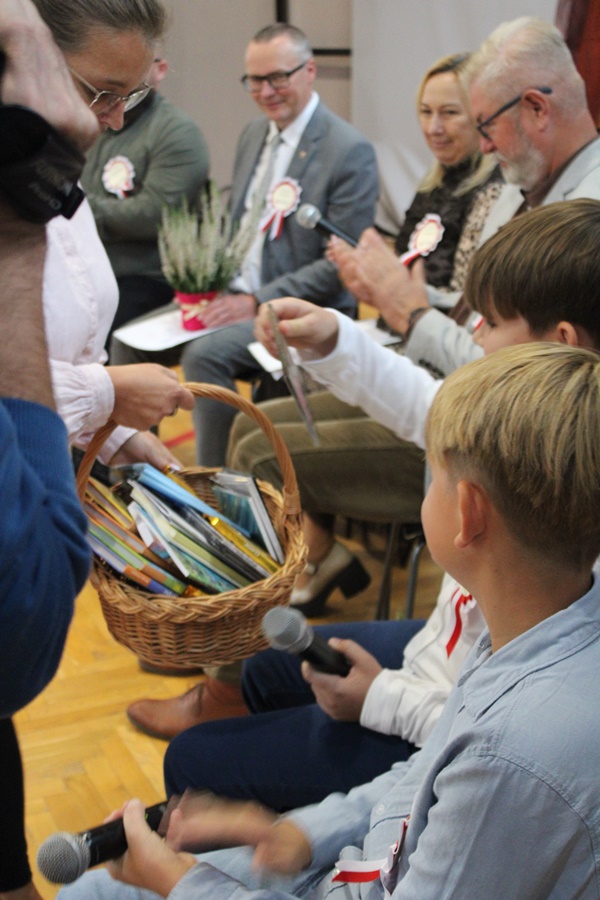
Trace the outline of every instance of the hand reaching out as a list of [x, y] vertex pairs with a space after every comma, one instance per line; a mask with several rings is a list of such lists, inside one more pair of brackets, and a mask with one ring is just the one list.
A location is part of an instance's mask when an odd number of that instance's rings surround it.
[[170, 369], [151, 363], [106, 367], [114, 386], [115, 399], [112, 417], [118, 424], [144, 431], [159, 423], [162, 418], [173, 414], [180, 408], [190, 411], [194, 405], [194, 395], [179, 383], [176, 373]]
[[[269, 301], [269, 305], [274, 311], [279, 321], [280, 332], [288, 344], [301, 350], [308, 351], [316, 357], [325, 356], [332, 352], [337, 343], [338, 323], [336, 316], [331, 312], [302, 299], [288, 297]], [[255, 336], [275, 358], [279, 358], [272, 326], [268, 311], [264, 304], [260, 306], [255, 325]]]
[[382, 667], [370, 653], [353, 641], [331, 638], [328, 643], [342, 653], [352, 665], [349, 674], [345, 677], [318, 672], [305, 661], [302, 665], [302, 673], [306, 681], [310, 684], [318, 704], [327, 714], [337, 721], [358, 722], [370, 686], [377, 676], [382, 671]]

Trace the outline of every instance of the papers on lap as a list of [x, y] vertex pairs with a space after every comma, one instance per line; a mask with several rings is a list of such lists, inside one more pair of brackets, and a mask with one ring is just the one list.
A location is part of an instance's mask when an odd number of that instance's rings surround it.
[[204, 329], [197, 331], [192, 331], [184, 329], [181, 323], [181, 310], [169, 304], [162, 313], [130, 323], [116, 330], [113, 335], [123, 343], [136, 349], [147, 351], [161, 351], [209, 334], [221, 328]]

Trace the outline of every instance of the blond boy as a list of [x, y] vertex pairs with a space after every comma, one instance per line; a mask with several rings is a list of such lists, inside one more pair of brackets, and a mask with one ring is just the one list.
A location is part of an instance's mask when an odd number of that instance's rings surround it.
[[[600, 544], [600, 356], [590, 351], [541, 342], [507, 348], [458, 370], [445, 381], [433, 403], [427, 426], [428, 458], [434, 475], [423, 508], [423, 522], [433, 557], [478, 598], [489, 627], [475, 647], [435, 729], [422, 751], [372, 782], [277, 821], [251, 803], [184, 803], [171, 823], [166, 844], [177, 846], [221, 841], [249, 846], [200, 858], [170, 851], [145, 825], [140, 805], [132, 802], [124, 811], [130, 850], [111, 869], [117, 878], [153, 888], [175, 900], [240, 896], [274, 900], [297, 897], [391, 897], [400, 900], [441, 900], [445, 898], [582, 898], [598, 896], [600, 863], [597, 756], [600, 737], [597, 679], [600, 668], [600, 585], [591, 572]], [[152, 895], [88, 877], [85, 897], [139, 897]]]

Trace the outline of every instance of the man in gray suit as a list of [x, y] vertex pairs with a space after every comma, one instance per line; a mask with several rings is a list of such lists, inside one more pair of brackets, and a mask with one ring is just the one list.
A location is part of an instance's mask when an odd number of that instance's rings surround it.
[[[231, 201], [234, 222], [249, 214], [252, 196], [264, 186], [265, 173], [269, 174], [264, 222], [279, 209], [281, 229], [260, 230], [231, 292], [215, 300], [203, 315], [206, 327], [231, 326], [185, 345], [182, 362], [186, 379], [234, 387], [235, 378], [253, 379], [262, 371], [246, 347], [253, 339], [253, 322], [258, 304], [286, 294], [307, 298], [318, 304], [332, 306], [352, 316], [356, 315], [356, 299], [342, 286], [335, 268], [324, 256], [324, 238], [317, 232], [300, 227], [293, 213], [298, 204], [311, 203], [344, 232], [357, 236], [372, 223], [379, 185], [373, 148], [354, 128], [327, 109], [312, 89], [317, 70], [309, 43], [300, 29], [279, 23], [260, 30], [250, 42], [246, 52], [243, 83], [264, 116], [247, 125], [240, 138], [234, 168]], [[215, 401], [205, 400], [197, 402], [194, 416], [199, 464], [210, 466], [224, 465], [229, 428], [236, 410]], [[271, 141], [280, 138], [268, 173]]]

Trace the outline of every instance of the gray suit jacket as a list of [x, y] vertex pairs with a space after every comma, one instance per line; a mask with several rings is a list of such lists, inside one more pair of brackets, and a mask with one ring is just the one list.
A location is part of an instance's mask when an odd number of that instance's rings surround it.
[[[378, 188], [377, 166], [373, 146], [355, 129], [319, 103], [305, 130], [286, 174], [296, 179], [302, 187], [300, 203], [313, 203], [326, 218], [356, 239], [365, 228], [373, 224]], [[341, 285], [335, 268], [324, 256], [325, 237], [314, 231], [299, 227], [293, 214], [285, 218], [282, 233], [277, 240], [265, 239], [262, 260], [262, 286], [255, 294], [260, 302], [286, 295], [300, 297], [321, 305], [331, 306], [353, 315], [356, 310], [356, 299]], [[265, 117], [248, 124], [241, 135], [236, 154], [231, 194], [231, 208], [234, 221], [239, 220], [244, 210], [245, 195], [262, 150], [269, 124]]]

